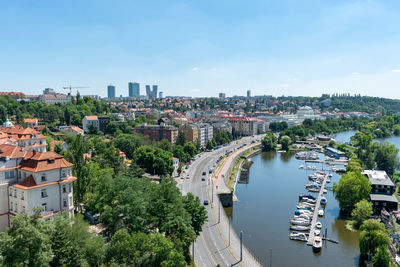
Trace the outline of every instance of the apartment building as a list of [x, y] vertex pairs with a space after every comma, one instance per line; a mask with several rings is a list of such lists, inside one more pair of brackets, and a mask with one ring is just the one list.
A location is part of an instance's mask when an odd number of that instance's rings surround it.
[[184, 133], [186, 141], [190, 141], [194, 143], [199, 142], [199, 128], [195, 125], [184, 125], [179, 128], [179, 132], [180, 132]]
[[257, 121], [256, 121], [251, 118], [247, 117], [233, 117], [229, 119], [229, 123], [231, 124], [232, 128], [232, 130], [236, 131], [237, 134], [241, 136], [249, 136], [257, 134]]
[[82, 124], [84, 132], [89, 133], [90, 130], [89, 129], [92, 124], [98, 131], [99, 129], [99, 121], [97, 116], [85, 116], [82, 121]]
[[164, 139], [168, 140], [170, 143], [175, 144], [177, 139], [178, 134], [178, 130], [177, 128], [173, 126], [155, 125], [149, 125], [143, 124], [143, 125], [135, 127], [132, 129], [138, 134], [143, 135], [147, 137], [150, 141], [160, 141]]
[[203, 124], [205, 123], [201, 124], [195, 124], [194, 126], [198, 127], [198, 139], [201, 146], [205, 147], [208, 141], [210, 141], [213, 137], [213, 127], [207, 124]]
[[0, 138], [3, 138], [0, 143], [10, 144], [22, 147], [26, 150], [38, 151], [41, 152], [46, 152], [46, 147], [47, 145], [45, 136], [39, 132], [31, 128], [24, 128], [20, 125], [16, 125], [16, 126], [0, 128], [0, 134], [1, 132]]
[[24, 124], [25, 123], [28, 125], [26, 126], [30, 128], [34, 128], [38, 127], [38, 119], [36, 118], [25, 118], [24, 120]]
[[10, 226], [12, 216], [25, 212], [29, 215], [33, 215], [36, 208], [42, 208], [41, 212], [44, 219], [49, 219], [53, 216], [62, 211], [67, 211], [72, 217], [74, 208], [73, 201], [73, 182], [77, 179], [72, 174], [72, 164], [67, 161], [60, 155], [54, 152], [46, 152], [28, 151], [22, 147], [4, 144], [0, 145], [0, 231], [4, 231], [5, 228]]

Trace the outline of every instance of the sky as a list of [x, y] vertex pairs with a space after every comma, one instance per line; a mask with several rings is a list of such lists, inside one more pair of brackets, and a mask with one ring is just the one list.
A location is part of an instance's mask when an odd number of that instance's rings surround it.
[[300, 95], [319, 96], [324, 93], [345, 93], [367, 95], [400, 99], [400, 0], [364, 0], [352, 1], [330, 0], [281, 0], [277, 1], [261, 0], [160, 0], [156, 1], [116, 0], [73, 0], [65, 1], [43, 0], [39, 1], [25, 0], [0, 1], [0, 91], [21, 91], [27, 94], [40, 94], [44, 88], [53, 88], [59, 92], [68, 92], [61, 88], [68, 85], [87, 87], [78, 89], [81, 94], [95, 94], [106, 97], [108, 83], [116, 86], [116, 94], [126, 96], [128, 92], [128, 82], [140, 82], [141, 93], [145, 94], [145, 84], [157, 84], [164, 95], [201, 96], [217, 96], [221, 91], [228, 96], [245, 94], [250, 89], [253, 95]]

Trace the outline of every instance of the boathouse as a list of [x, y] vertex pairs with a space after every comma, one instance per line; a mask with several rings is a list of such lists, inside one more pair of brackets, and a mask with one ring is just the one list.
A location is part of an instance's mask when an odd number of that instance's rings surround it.
[[327, 147], [326, 150], [325, 150], [328, 155], [337, 159], [343, 158], [347, 158], [347, 156], [345, 152], [343, 152], [331, 147]]

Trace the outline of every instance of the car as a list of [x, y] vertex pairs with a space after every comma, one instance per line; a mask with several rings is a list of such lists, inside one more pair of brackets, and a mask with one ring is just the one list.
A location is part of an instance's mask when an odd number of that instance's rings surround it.
[[206, 205], [210, 204], [209, 203], [209, 201], [208, 200], [204, 200], [203, 204]]
[[205, 181], [205, 177], [202, 177], [202, 181]]
[[190, 179], [190, 175], [188, 174], [187, 173], [186, 179]]
[[206, 172], [204, 170], [202, 174], [204, 177], [206, 174]]
[[210, 169], [209, 172], [210, 175], [213, 171], [213, 169]]

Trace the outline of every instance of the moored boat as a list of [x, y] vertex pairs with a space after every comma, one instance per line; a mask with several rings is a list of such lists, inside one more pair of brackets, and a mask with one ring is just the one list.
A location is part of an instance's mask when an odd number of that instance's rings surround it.
[[289, 238], [292, 240], [302, 241], [304, 242], [308, 241], [309, 234], [307, 233], [296, 232], [292, 232], [291, 234], [290, 232]]
[[310, 227], [308, 226], [292, 225], [290, 226], [290, 230], [301, 231], [306, 231], [310, 230]]
[[322, 209], [321, 208], [318, 212], [318, 216], [322, 217], [323, 215], [324, 217], [324, 210]]
[[316, 224], [316, 228], [319, 229], [323, 228], [322, 227], [322, 223], [321, 222], [317, 222]]
[[317, 236], [315, 238], [314, 236], [313, 247], [313, 252], [320, 252], [322, 247], [322, 242], [321, 237]]
[[327, 203], [327, 199], [324, 197], [322, 197], [320, 202], [322, 206], [323, 205], [326, 205]]
[[290, 220], [290, 223], [294, 225], [307, 226], [311, 225], [310, 220], [298, 219], [296, 220]]

